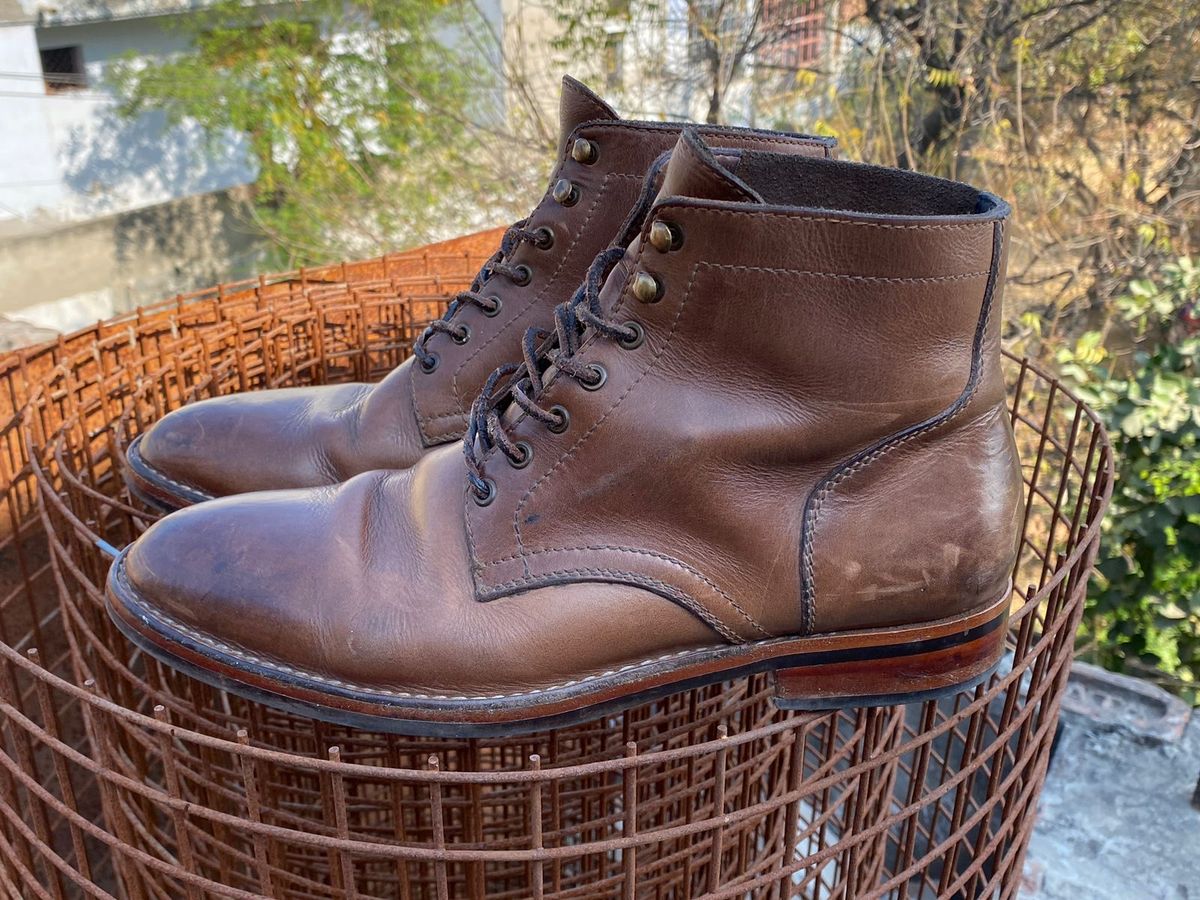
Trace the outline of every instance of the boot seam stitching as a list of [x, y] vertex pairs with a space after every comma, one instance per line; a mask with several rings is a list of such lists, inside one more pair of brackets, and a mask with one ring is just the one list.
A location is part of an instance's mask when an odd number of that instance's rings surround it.
[[[806, 135], [787, 135], [771, 136], [771, 132], [752, 129], [741, 129], [731, 126], [692, 125], [702, 135], [713, 135], [718, 142], [721, 138], [735, 139], [756, 143], [802, 146], [824, 149], [827, 157], [830, 149], [837, 146], [818, 136]], [[682, 125], [671, 123], [656, 123], [631, 121], [593, 120], [582, 124], [572, 131], [572, 136], [586, 129], [609, 130], [621, 132], [633, 131], [660, 134], [673, 134], [677, 136], [682, 132]]]
[[[537, 489], [559, 469], [607, 419], [612, 413], [649, 373], [655, 367], [674, 335], [683, 312], [690, 298], [691, 290], [698, 275], [700, 267], [698, 263], [693, 269], [686, 288], [670, 327], [661, 344], [641, 372], [590, 426], [559, 458], [556, 462], [527, 488], [514, 511], [513, 520], [514, 534], [520, 555], [524, 554], [525, 548], [520, 526], [521, 513]], [[645, 244], [639, 244], [638, 253], [630, 266], [620, 293], [614, 306], [614, 311], [622, 309], [630, 281], [630, 274], [639, 267], [645, 250]], [[527, 564], [524, 571], [529, 574]]]
[[[550, 579], [565, 576], [604, 576], [621, 579], [621, 583], [629, 583], [637, 587], [658, 587], [666, 593], [665, 599], [677, 601], [732, 643], [746, 643], [745, 639], [724, 623], [702, 603], [668, 582], [649, 576], [627, 571], [602, 567], [561, 568], [538, 575], [529, 575], [494, 585], [488, 592], [502, 592], [517, 588], [548, 584]], [[769, 638], [770, 634], [760, 628], [760, 632]]]
[[[883, 282], [924, 283], [941, 280], [942, 276], [908, 279], [893, 279], [884, 277], [856, 276], [833, 272], [828, 273], [794, 269], [729, 265], [699, 261], [694, 267], [666, 339], [646, 368], [552, 466], [529, 487], [514, 511], [513, 523], [518, 553], [480, 564], [480, 573], [489, 566], [521, 559], [526, 578], [531, 575], [526, 558], [542, 551], [529, 550], [525, 547], [520, 525], [521, 514], [535, 491], [562, 465], [568, 461], [591, 435], [641, 382], [658, 363], [675, 333], [681, 316], [689, 301], [700, 271], [721, 269], [744, 271], [751, 270], [855, 280], [878, 280]], [[730, 595], [697, 571], [678, 562], [683, 569], [698, 577], [723, 597], [740, 616], [761, 634], [770, 634]], [[973, 272], [943, 277], [947, 280], [967, 279], [985, 276], [987, 272]], [[671, 562], [672, 558], [645, 551], [638, 551], [631, 548], [611, 547], [610, 549], [636, 553], [641, 552]], [[644, 246], [642, 244], [629, 270], [634, 271], [641, 263]], [[615, 308], [623, 308], [629, 283], [628, 278]], [[604, 548], [576, 548], [583, 550]]]
[[823, 484], [815, 497], [811, 493], [812, 507], [802, 517], [812, 521], [808, 528], [802, 528], [803, 554], [803, 568], [801, 606], [803, 634], [813, 634], [816, 629], [816, 600], [814, 555], [813, 548], [816, 541], [823, 504], [833, 490], [866, 467], [894, 450], [951, 422], [968, 406], [977, 389], [982, 370], [983, 343], [994, 307], [993, 299], [1003, 247], [1003, 222], [993, 223], [993, 240], [992, 263], [982, 302], [981, 318], [977, 326], [968, 382], [959, 398], [949, 407], [933, 419], [916, 425], [906, 432], [898, 432], [884, 438], [872, 448], [862, 451], [863, 455]]
[[[695, 280], [698, 270], [698, 265], [693, 272], [669, 330], [662, 343], [640, 374], [615, 398], [610, 405], [568, 449], [562, 453], [553, 465], [536, 479], [525, 491], [513, 513], [513, 527], [519, 555], [524, 556], [525, 548], [520, 525], [521, 513], [537, 489], [573, 455], [646, 376], [657, 363], [673, 336], [683, 311], [686, 307], [690, 296], [691, 287]], [[640, 264], [645, 249], [644, 245], [639, 245], [638, 252], [630, 266], [614, 309], [622, 308], [630, 280], [630, 275]], [[529, 574], [527, 564], [524, 571]]]
[[[733, 190], [742, 198], [739, 202], [757, 202], [758, 198], [748, 192], [746, 186], [736, 181], [723, 178], [709, 166], [707, 160], [691, 152], [691, 147], [685, 143], [685, 147], [694, 158], [697, 164], [703, 164], [703, 168], [698, 169], [698, 173], [707, 184], [718, 190]], [[735, 174], [731, 172], [732, 177], [736, 178]]]
[[987, 276], [991, 273], [984, 271], [976, 271], [940, 276], [906, 276], [900, 277], [878, 276], [864, 276], [845, 273], [775, 267], [768, 267], [701, 262], [696, 265], [712, 269], [725, 269], [743, 271], [756, 271], [790, 275], [808, 276], [860, 282], [883, 283], [922, 284], [961, 280], [969, 280]]
[[158, 478], [174, 486], [203, 495], [209, 499], [215, 499], [215, 495], [196, 485], [174, 479], [147, 460], [144, 455], [139, 453], [139, 457], [141, 464]]
[[780, 218], [822, 224], [842, 225], [890, 230], [969, 230], [996, 225], [992, 219], [978, 219], [974, 221], [954, 222], [902, 223], [824, 216], [806, 215], [803, 211], [785, 212], [769, 211], [754, 209], [725, 209], [701, 206], [688, 203], [674, 202], [669, 199], [658, 205], [658, 208], [679, 208], [698, 215], [706, 215], [763, 218]]
[[[596, 545], [594, 546], [556, 547], [525, 550], [523, 554], [512, 555], [482, 564], [484, 568], [495, 566], [530, 556], [567, 552], [611, 551], [651, 557], [674, 566], [694, 576], [721, 596], [758, 632], [767, 637], [772, 637], [771, 633], [765, 629], [729, 594], [718, 585], [698, 570], [688, 564], [669, 555], [650, 550], [614, 545]], [[544, 576], [533, 576], [529, 572], [524, 578], [493, 586], [492, 590], [499, 590], [522, 583], [530, 578], [550, 577], [555, 574], [566, 574], [573, 570], [564, 570], [560, 572], [556, 571]], [[605, 570], [612, 574], [621, 574], [614, 570]], [[658, 580], [658, 584], [666, 584]]]
[[[437, 437], [426, 433], [425, 426], [437, 420], [467, 413], [463, 410], [457, 384], [458, 376], [462, 369], [479, 352], [507, 331], [513, 319], [502, 329], [482, 344], [455, 370], [452, 379], [455, 401], [459, 407], [457, 413], [425, 415], [420, 410], [415, 383], [410, 379], [418, 423], [424, 439], [433, 441]], [[744, 134], [736, 131], [730, 131], [729, 136], [756, 143], [772, 143], [793, 146], [804, 146], [823, 149], [825, 158], [830, 156], [831, 145], [817, 138], [803, 136], [774, 138], [751, 131]], [[921, 225], [906, 225], [808, 217], [807, 221], [862, 225], [871, 225], [882, 228], [964, 228], [975, 227], [975, 223], [952, 223]], [[660, 133], [667, 129], [620, 123], [620, 129]], [[551, 282], [558, 276], [567, 256], [573, 250], [583, 231], [582, 226], [551, 278]], [[699, 209], [700, 212], [730, 215], [748, 215], [750, 211]], [[610, 177], [643, 178], [645, 173], [606, 173], [605, 185]], [[518, 316], [527, 311], [546, 292], [544, 288], [535, 298], [518, 312]], [[782, 213], [754, 213], [760, 216], [795, 218]], [[555, 168], [555, 174], [567, 160], [566, 151]], [[588, 223], [594, 215], [596, 207], [594, 203], [583, 226]], [[603, 122], [593, 127], [613, 127], [619, 123]], [[720, 133], [722, 129], [698, 129], [702, 134], [710, 131]], [[571, 133], [591, 125], [587, 122]]]
[[[428, 434], [421, 428], [421, 442], [423, 447], [427, 449], [448, 444], [462, 438], [465, 433], [465, 421], [469, 414], [463, 414], [449, 414], [437, 417], [437, 421], [443, 421], [447, 423], [434, 433]], [[460, 420], [459, 425], [455, 426], [453, 420]]]
[[[568, 459], [574, 455], [576, 451], [648, 374], [662, 356], [674, 335], [683, 312], [687, 306], [695, 282], [704, 263], [700, 262], [694, 267], [670, 328], [658, 350], [642, 372], [591, 426], [560, 458], [527, 489], [514, 511], [513, 521], [514, 533], [519, 550], [517, 555], [527, 578], [531, 576], [520, 526], [520, 515], [535, 490]], [[726, 593], [716, 589], [745, 620], [761, 633], [770, 634]], [[615, 307], [622, 308], [629, 282], [627, 277]], [[631, 267], [631, 271], [639, 265], [646, 246], [641, 244]], [[473, 552], [474, 546], [473, 533], [467, 512], [467, 532]], [[478, 570], [481, 575], [488, 563], [481, 563]], [[493, 587], [488, 590], [500, 590], [502, 587]]]
[[[437, 694], [397, 691], [324, 676], [301, 667], [290, 666], [242, 649], [191, 627], [157, 608], [153, 608], [153, 617], [200, 642], [236, 657], [276, 671], [299, 675], [320, 682], [382, 695], [426, 699], [464, 700], [487, 699], [505, 699], [539, 694], [577, 685], [686, 655], [724, 649], [726, 644], [714, 644], [677, 651], [610, 668], [605, 671], [527, 691], [503, 694]], [[137, 591], [129, 581], [122, 558], [116, 577], [136, 595]], [[786, 636], [753, 643], [758, 644], [772, 643], [792, 639]]]
[[[615, 666], [574, 679], [524, 691], [490, 694], [437, 694], [418, 692], [400, 691], [324, 676], [301, 667], [291, 666], [249, 652], [191, 627], [155, 607], [151, 607], [155, 618], [202, 643], [233, 656], [279, 672], [301, 676], [318, 682], [384, 696], [439, 700], [475, 700], [508, 699], [542, 694], [565, 688], [587, 683], [672, 659], [726, 649], [724, 644], [709, 644], [644, 658], [636, 662]], [[114, 565], [114, 578], [123, 583], [142, 605], [147, 606], [127, 576], [124, 555]], [[761, 641], [741, 642], [745, 646], [766, 646], [794, 640], [794, 636], [786, 635]]]
[[[452, 383], [459, 414], [466, 414], [462, 407], [461, 397], [458, 387], [458, 377], [465, 366], [487, 347], [507, 332], [515, 323], [517, 319], [541, 300], [555, 283], [595, 215], [603, 205], [602, 200], [609, 189], [611, 180], [620, 178], [631, 179], [642, 179], [644, 175], [608, 172], [606, 173], [587, 215], [572, 239], [570, 244], [560, 258], [558, 265], [538, 292], [510, 319], [492, 336], [475, 348], [453, 372]], [[566, 162], [565, 157], [560, 166]]]

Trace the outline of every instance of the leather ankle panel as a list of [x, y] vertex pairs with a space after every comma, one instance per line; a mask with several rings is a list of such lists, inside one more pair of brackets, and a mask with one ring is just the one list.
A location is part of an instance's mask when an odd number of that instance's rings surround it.
[[1006, 591], [1017, 554], [1024, 493], [1017, 453], [1006, 407], [1001, 403], [943, 433], [929, 433], [876, 460], [826, 497], [812, 535], [813, 580], [811, 634], [937, 620], [979, 608]]

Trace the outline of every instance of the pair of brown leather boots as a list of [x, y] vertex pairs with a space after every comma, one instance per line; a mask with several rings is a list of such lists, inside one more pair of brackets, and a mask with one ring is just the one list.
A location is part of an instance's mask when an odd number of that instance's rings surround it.
[[109, 609], [123, 632], [152, 655], [219, 686], [327, 720], [409, 733], [484, 734], [555, 725], [668, 691], [756, 671], [773, 671], [779, 705], [804, 709], [901, 702], [957, 689], [986, 677], [1002, 653], [1023, 490], [1000, 368], [999, 325], [1009, 206], [986, 191], [909, 172], [833, 160], [832, 140], [751, 130], [624, 121], [579, 82], [564, 79], [560, 149], [550, 189], [529, 217], [511, 228], [472, 286], [418, 340], [412, 357], [379, 384], [299, 388], [217, 398], [170, 413], [130, 447], [128, 477], [135, 491], [158, 505], [176, 509], [119, 556], [109, 576]]

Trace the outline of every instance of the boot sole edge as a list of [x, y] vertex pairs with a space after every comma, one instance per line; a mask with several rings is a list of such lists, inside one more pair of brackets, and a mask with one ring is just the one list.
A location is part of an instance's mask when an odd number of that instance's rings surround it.
[[[227, 646], [217, 650], [175, 626], [135, 591], [124, 575], [124, 551], [110, 570], [106, 600], [109, 615], [125, 637], [156, 660], [209, 685], [277, 709], [349, 727], [418, 736], [463, 737], [502, 737], [582, 723], [684, 690], [764, 672], [774, 677], [774, 703], [783, 710], [821, 711], [923, 702], [974, 688], [993, 674], [1003, 656], [1010, 603], [1007, 589], [1000, 599], [969, 613], [932, 623], [687, 650], [557, 686], [508, 695], [447, 697], [442, 695], [388, 697], [286, 668]], [[851, 679], [821, 670], [847, 664], [880, 676]]]
[[143, 435], [137, 435], [126, 450], [123, 476], [126, 486], [135, 497], [152, 509], [164, 515], [189, 506], [215, 498], [212, 495], [169, 478], [144, 459], [140, 451], [140, 445]]

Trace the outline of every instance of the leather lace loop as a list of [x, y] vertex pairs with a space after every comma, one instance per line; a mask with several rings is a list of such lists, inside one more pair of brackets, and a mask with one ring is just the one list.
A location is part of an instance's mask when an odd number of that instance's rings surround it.
[[430, 373], [436, 369], [436, 355], [427, 348], [428, 341], [436, 334], [447, 334], [458, 343], [465, 343], [463, 329], [452, 322], [459, 311], [472, 305], [492, 317], [499, 311], [499, 298], [481, 293], [492, 277], [503, 276], [519, 286], [528, 284], [531, 276], [527, 266], [510, 266], [507, 261], [522, 244], [539, 245], [544, 239], [540, 229], [528, 229], [528, 219], [515, 223], [507, 230], [496, 253], [485, 262], [469, 289], [458, 294], [453, 298], [443, 316], [429, 324], [413, 343], [413, 354], [424, 372]]
[[[550, 370], [570, 378], [592, 391], [598, 387], [597, 367], [580, 362], [576, 357], [586, 330], [609, 340], [626, 343], [640, 336], [641, 330], [624, 323], [610, 321], [602, 311], [599, 294], [606, 278], [625, 255], [624, 247], [612, 247], [599, 254], [590, 266], [583, 284], [571, 299], [555, 308], [553, 332], [530, 327], [522, 341], [523, 363], [503, 366], [493, 372], [473, 405], [463, 446], [469, 472], [468, 477], [478, 498], [489, 491], [484, 473], [484, 457], [493, 448], [498, 449], [511, 463], [524, 459], [523, 448], [507, 434], [503, 419], [509, 401], [556, 434], [565, 430], [567, 411], [557, 404], [548, 408], [539, 403], [548, 385], [547, 374]], [[498, 392], [496, 387], [507, 380], [504, 389]]]
[[575, 359], [587, 332], [632, 349], [640, 344], [645, 334], [636, 323], [611, 321], [604, 315], [599, 294], [610, 273], [625, 256], [626, 248], [645, 223], [658, 191], [659, 178], [671, 155], [664, 152], [650, 168], [638, 200], [627, 218], [614, 245], [598, 254], [589, 267], [583, 283], [571, 298], [555, 307], [553, 331], [529, 327], [522, 341], [523, 362], [504, 365], [492, 372], [473, 404], [462, 445], [473, 496], [479, 503], [486, 497], [489, 504], [495, 495], [495, 483], [485, 476], [486, 457], [496, 448], [511, 462], [526, 460], [521, 442], [516, 442], [506, 433], [504, 416], [511, 403], [556, 434], [568, 428], [569, 412], [559, 404], [546, 408], [540, 402], [549, 381], [549, 371], [569, 377], [588, 390], [598, 390], [608, 377], [602, 368]]

